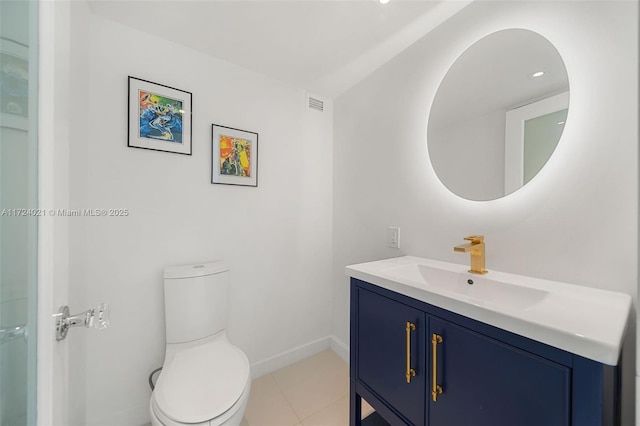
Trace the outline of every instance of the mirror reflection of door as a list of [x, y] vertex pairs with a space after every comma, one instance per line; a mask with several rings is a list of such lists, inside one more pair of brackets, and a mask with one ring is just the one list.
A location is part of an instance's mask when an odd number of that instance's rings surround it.
[[568, 91], [506, 111], [505, 138], [505, 195], [513, 192], [529, 182], [541, 170], [553, 153], [562, 134], [568, 113], [569, 95]]
[[563, 131], [566, 120], [568, 109], [565, 109], [548, 114], [525, 121], [524, 130], [524, 149], [523, 172], [523, 184], [527, 183], [540, 171], [552, 154]]

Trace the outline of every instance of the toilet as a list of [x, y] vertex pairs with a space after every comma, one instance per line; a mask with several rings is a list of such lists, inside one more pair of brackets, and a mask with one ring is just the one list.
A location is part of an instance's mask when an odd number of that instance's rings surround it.
[[151, 425], [156, 426], [197, 426], [240, 425], [245, 411], [250, 391], [250, 368], [247, 356], [238, 348], [230, 343], [226, 335], [226, 311], [229, 274], [227, 264], [219, 261], [194, 265], [165, 267], [164, 273], [166, 344], [165, 360], [150, 401]]

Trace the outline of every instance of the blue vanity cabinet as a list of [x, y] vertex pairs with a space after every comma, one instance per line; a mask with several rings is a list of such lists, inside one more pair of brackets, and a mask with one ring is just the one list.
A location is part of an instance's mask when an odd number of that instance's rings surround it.
[[470, 425], [481, 426], [569, 426], [570, 405], [569, 401], [571, 377], [570, 368], [452, 323], [434, 317], [430, 318], [430, 336], [439, 336], [438, 341], [430, 337], [436, 368], [430, 373], [435, 375], [437, 386], [442, 386], [442, 392], [430, 400], [428, 425], [433, 426]]
[[480, 322], [352, 277], [351, 286], [350, 386], [350, 426], [361, 425], [361, 398], [365, 399], [388, 424], [395, 425], [449, 426], [619, 426], [619, 368], [602, 364]]
[[376, 393], [379, 398], [383, 400], [396, 411], [396, 415], [408, 423], [419, 425], [424, 424], [425, 420], [424, 408], [426, 369], [425, 349], [426, 317], [422, 311], [364, 289], [359, 289], [357, 297], [359, 308], [359, 318], [356, 331], [359, 343], [355, 365], [357, 370], [355, 374], [359, 383]]

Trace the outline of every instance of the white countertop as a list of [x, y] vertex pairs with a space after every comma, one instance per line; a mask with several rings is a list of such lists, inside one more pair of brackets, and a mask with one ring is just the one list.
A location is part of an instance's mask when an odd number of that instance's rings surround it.
[[[482, 322], [608, 365], [617, 365], [631, 307], [631, 297], [626, 294], [559, 282], [493, 271], [481, 276], [467, 273], [468, 266], [408, 256], [346, 266], [347, 275]], [[476, 281], [473, 291], [480, 295], [472, 297], [459, 291], [451, 291], [455, 287], [464, 292], [464, 287], [446, 284], [430, 285], [429, 280], [418, 275], [416, 265], [421, 265], [445, 277], [464, 279], [470, 278]], [[504, 301], [492, 296], [485, 300], [482, 292], [491, 287], [494, 294], [501, 289], [511, 290], [517, 299], [521, 291], [525, 299], [531, 294], [535, 295], [531, 302], [520, 303], [515, 299]]]

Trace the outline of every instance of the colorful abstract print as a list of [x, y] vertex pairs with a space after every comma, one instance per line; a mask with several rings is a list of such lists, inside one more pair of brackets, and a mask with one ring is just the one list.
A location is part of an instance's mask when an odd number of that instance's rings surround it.
[[219, 153], [220, 175], [229, 175], [241, 177], [250, 177], [251, 173], [251, 166], [250, 162], [251, 156], [251, 141], [224, 135], [220, 135], [219, 140]]
[[151, 92], [139, 91], [139, 98], [140, 124], [139, 137], [154, 139], [177, 143], [183, 143], [183, 112], [182, 101], [162, 96]]

